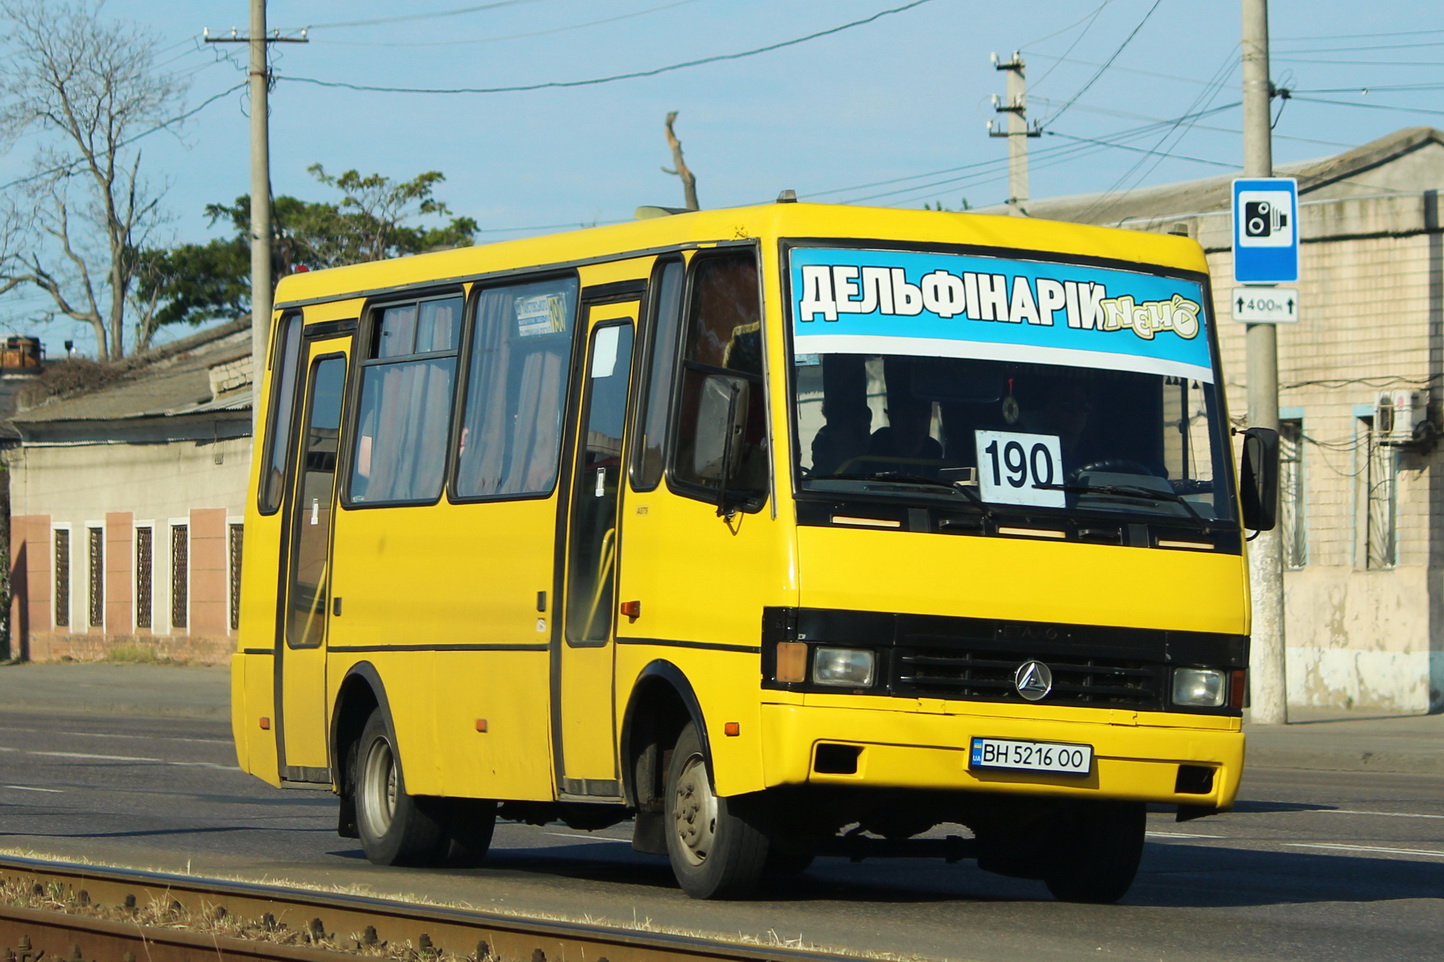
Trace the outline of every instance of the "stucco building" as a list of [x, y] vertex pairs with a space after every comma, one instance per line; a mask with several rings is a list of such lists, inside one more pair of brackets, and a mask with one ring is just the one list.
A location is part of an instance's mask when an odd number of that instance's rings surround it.
[[[1414, 127], [1318, 162], [1279, 167], [1276, 174], [1298, 179], [1300, 240], [1299, 321], [1278, 326], [1279, 399], [1284, 441], [1284, 529], [1287, 672], [1290, 705], [1424, 711], [1444, 709], [1444, 448], [1438, 444], [1444, 388], [1444, 244], [1438, 193], [1444, 185], [1444, 132]], [[1231, 412], [1238, 425], [1246, 418], [1245, 326], [1233, 320], [1231, 176], [1125, 193], [1038, 201], [1027, 206], [1029, 215], [1158, 231], [1186, 231], [1202, 243], [1208, 254]]]
[[201, 333], [129, 362], [115, 381], [98, 390], [21, 410], [10, 419], [20, 442], [6, 451], [10, 488], [11, 656], [40, 661], [65, 657], [96, 658], [109, 649], [130, 646], [161, 656], [225, 662], [234, 643], [243, 507], [251, 452], [250, 325], [234, 324]]

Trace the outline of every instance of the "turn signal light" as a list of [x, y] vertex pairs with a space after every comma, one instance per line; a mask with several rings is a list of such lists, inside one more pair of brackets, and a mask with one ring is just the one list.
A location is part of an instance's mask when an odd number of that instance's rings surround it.
[[781, 642], [776, 645], [776, 663], [774, 675], [776, 681], [784, 683], [800, 683], [806, 681], [807, 659], [807, 645], [800, 642]]

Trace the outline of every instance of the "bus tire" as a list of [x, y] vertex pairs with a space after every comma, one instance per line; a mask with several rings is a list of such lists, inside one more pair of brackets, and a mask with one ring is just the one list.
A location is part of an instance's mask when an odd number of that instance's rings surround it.
[[686, 894], [697, 899], [743, 898], [752, 892], [765, 870], [769, 842], [760, 818], [764, 810], [754, 797], [718, 797], [710, 780], [705, 748], [694, 724], [688, 723], [680, 734], [671, 754], [666, 780], [667, 820], [666, 842], [670, 864], [679, 885]]
[[444, 861], [447, 866], [462, 868], [475, 868], [484, 861], [493, 838], [496, 820], [497, 804], [492, 800], [461, 798], [445, 799], [445, 829], [448, 845]]
[[1082, 803], [1061, 818], [1054, 834], [1051, 853], [1043, 873], [1043, 880], [1052, 895], [1059, 900], [1084, 903], [1106, 904], [1116, 902], [1127, 893], [1135, 877], [1142, 855], [1146, 826], [1146, 810], [1143, 802], [1106, 801]]
[[378, 708], [372, 713], [364, 727], [356, 756], [355, 799], [356, 821], [364, 852], [371, 862], [382, 865], [421, 866], [437, 864], [446, 853], [449, 840], [434, 801], [413, 796], [406, 791], [397, 747], [393, 735], [382, 710]]

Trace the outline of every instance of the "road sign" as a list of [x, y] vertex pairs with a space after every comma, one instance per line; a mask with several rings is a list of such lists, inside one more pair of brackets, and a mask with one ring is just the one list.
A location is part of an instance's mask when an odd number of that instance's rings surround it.
[[1294, 178], [1255, 178], [1233, 180], [1234, 279], [1238, 283], [1288, 283], [1298, 281], [1299, 240], [1297, 214], [1297, 186]]
[[1234, 287], [1231, 303], [1234, 320], [1247, 323], [1293, 323], [1298, 321], [1299, 299], [1297, 289], [1280, 287]]

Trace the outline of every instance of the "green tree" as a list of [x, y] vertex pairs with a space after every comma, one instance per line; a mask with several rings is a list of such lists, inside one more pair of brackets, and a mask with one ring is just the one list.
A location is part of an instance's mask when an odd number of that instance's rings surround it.
[[[407, 222], [424, 217], [450, 217], [450, 209], [433, 195], [434, 186], [445, 180], [440, 172], [430, 171], [402, 183], [378, 174], [362, 175], [354, 169], [332, 177], [318, 163], [308, 170], [319, 182], [342, 193], [340, 202], [311, 202], [283, 195], [273, 199], [272, 283], [299, 268], [319, 269], [473, 244], [477, 225], [471, 217], [454, 217], [439, 226], [419, 226]], [[250, 311], [249, 260], [250, 198], [246, 194], [230, 204], [211, 204], [205, 209], [212, 225], [227, 223], [234, 233], [225, 238], [145, 253], [146, 270], [138, 295], [152, 303], [157, 324], [188, 323], [197, 325], [213, 319], [238, 317]]]

